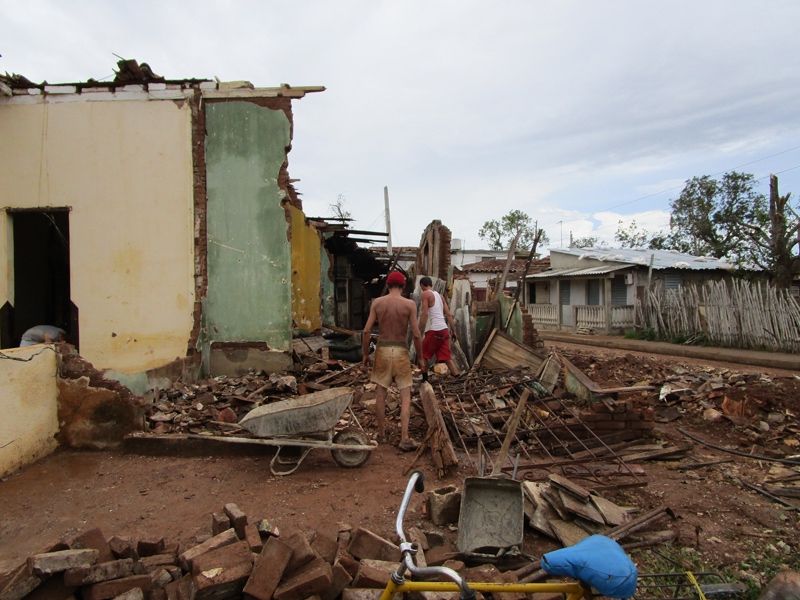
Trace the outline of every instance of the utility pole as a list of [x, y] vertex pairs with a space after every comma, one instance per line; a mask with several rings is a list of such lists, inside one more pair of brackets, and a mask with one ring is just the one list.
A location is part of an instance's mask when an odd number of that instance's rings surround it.
[[391, 256], [393, 251], [392, 246], [391, 230], [390, 213], [389, 203], [388, 186], [385, 186], [384, 189], [385, 213], [386, 222], [387, 244], [387, 253]]
[[563, 220], [558, 222], [560, 225], [560, 246], [558, 247], [563, 247]]

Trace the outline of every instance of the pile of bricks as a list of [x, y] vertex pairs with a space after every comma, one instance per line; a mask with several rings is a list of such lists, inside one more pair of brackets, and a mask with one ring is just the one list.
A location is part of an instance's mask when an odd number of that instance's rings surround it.
[[[162, 539], [137, 541], [119, 537], [106, 538], [99, 529], [93, 529], [68, 542], [60, 542], [33, 556], [5, 576], [0, 575], [0, 597], [4, 600], [109, 600], [115, 598], [126, 600], [192, 600], [240, 598], [255, 600], [298, 600], [315, 597], [321, 600], [376, 598], [400, 563], [400, 553], [397, 545], [363, 528], [353, 529], [345, 524], [311, 532], [281, 532], [265, 520], [253, 521], [234, 504], [227, 504], [221, 512], [212, 514], [211, 536], [200, 544], [185, 549]], [[445, 545], [430, 549], [427, 536], [420, 529], [412, 528], [410, 537], [421, 545], [416, 561], [422, 564], [442, 564], [463, 570], [463, 563], [449, 560], [454, 551]]]

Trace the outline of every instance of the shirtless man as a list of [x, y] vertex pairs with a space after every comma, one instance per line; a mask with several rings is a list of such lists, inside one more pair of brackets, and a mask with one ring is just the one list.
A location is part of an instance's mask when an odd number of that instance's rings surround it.
[[418, 444], [409, 438], [408, 429], [409, 425], [412, 378], [410, 359], [407, 343], [407, 330], [410, 325], [419, 366], [425, 373], [427, 369], [422, 353], [422, 341], [416, 318], [416, 306], [414, 301], [403, 297], [401, 293], [405, 285], [405, 277], [395, 270], [387, 278], [388, 295], [372, 300], [369, 316], [362, 335], [363, 368], [368, 370], [370, 363], [369, 350], [370, 334], [376, 322], [380, 331], [370, 381], [377, 383], [376, 408], [379, 439], [385, 439], [385, 404], [388, 388], [394, 379], [401, 397], [401, 440], [399, 448], [404, 451], [410, 451], [417, 448]]
[[420, 279], [420, 286], [422, 290], [421, 303], [421, 311], [419, 319], [419, 329], [425, 332], [423, 342], [423, 357], [427, 363], [435, 354], [438, 362], [445, 362], [452, 376], [457, 376], [459, 371], [452, 359], [450, 347], [451, 329], [453, 341], [458, 341], [454, 321], [447, 304], [443, 297], [433, 290], [431, 278], [426, 276]]

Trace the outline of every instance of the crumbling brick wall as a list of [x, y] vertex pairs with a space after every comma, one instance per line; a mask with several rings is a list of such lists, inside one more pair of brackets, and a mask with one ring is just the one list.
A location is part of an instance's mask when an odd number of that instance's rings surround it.
[[600, 437], [610, 434], [619, 433], [625, 431], [634, 433], [633, 439], [651, 436], [655, 425], [654, 414], [651, 408], [637, 409], [631, 400], [616, 402], [612, 409], [603, 402], [597, 402], [591, 406], [591, 410], [580, 412], [580, 418], [587, 427]]
[[451, 231], [438, 220], [433, 220], [423, 232], [420, 244], [420, 249], [415, 267], [416, 274], [438, 278], [447, 281], [451, 260], [450, 253], [452, 236]]

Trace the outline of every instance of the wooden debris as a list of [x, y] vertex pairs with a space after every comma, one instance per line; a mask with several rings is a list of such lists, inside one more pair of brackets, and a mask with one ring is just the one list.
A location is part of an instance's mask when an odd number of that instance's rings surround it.
[[448, 433], [432, 387], [427, 381], [420, 386], [420, 396], [429, 430], [432, 432], [426, 444], [431, 450], [439, 478], [443, 476], [451, 466], [458, 466], [458, 459]]
[[542, 353], [537, 352], [497, 329], [494, 329], [476, 360], [473, 368], [480, 366], [491, 369], [512, 369], [516, 367], [526, 367], [536, 370], [544, 361]]

